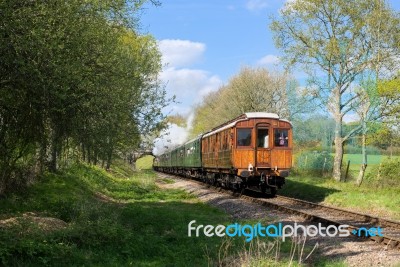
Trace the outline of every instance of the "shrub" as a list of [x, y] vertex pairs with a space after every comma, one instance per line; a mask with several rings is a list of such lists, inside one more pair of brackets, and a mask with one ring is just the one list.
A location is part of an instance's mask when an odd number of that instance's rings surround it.
[[333, 158], [328, 152], [310, 151], [306, 151], [301, 153], [296, 157], [295, 164], [295, 171], [310, 173], [320, 175], [332, 171], [333, 163]]
[[390, 159], [386, 160], [379, 165], [373, 167], [366, 177], [366, 181], [371, 184], [378, 187], [400, 187], [400, 179], [399, 175], [400, 171], [400, 158], [394, 159]]

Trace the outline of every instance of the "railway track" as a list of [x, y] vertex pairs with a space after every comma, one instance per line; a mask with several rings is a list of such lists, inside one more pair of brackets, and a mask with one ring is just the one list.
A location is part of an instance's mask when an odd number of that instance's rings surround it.
[[400, 222], [381, 218], [361, 213], [354, 212], [339, 208], [288, 197], [279, 195], [275, 198], [266, 199], [257, 197], [257, 192], [250, 195], [246, 194], [239, 197], [243, 198], [243, 199], [279, 210], [299, 215], [303, 217], [308, 221], [313, 222], [319, 222], [328, 225], [349, 225], [350, 232], [354, 230], [357, 231], [361, 228], [369, 229], [373, 227], [377, 228], [378, 227], [382, 228], [383, 237], [379, 236], [368, 236], [367, 238], [390, 248], [395, 248], [400, 249]]
[[[307, 201], [278, 195], [274, 198], [265, 198], [260, 192], [251, 190], [246, 190], [242, 194], [234, 193], [230, 190], [205, 184], [199, 181], [191, 180], [193, 182], [207, 186], [219, 192], [227, 193], [248, 201], [285, 212], [298, 215], [310, 222], [318, 222], [327, 225], [349, 225], [350, 233], [354, 230], [357, 231], [361, 228], [368, 229], [374, 227], [379, 227], [383, 229], [383, 236], [369, 236], [363, 238], [372, 240], [377, 243], [384, 245], [389, 248], [400, 250], [400, 222], [390, 220], [348, 210]], [[179, 176], [163, 174], [165, 175], [180, 179], [186, 179]]]

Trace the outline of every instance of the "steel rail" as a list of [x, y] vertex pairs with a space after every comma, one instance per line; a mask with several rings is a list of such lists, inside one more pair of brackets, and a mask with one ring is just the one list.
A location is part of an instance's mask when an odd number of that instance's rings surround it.
[[[394, 228], [400, 232], [400, 222], [392, 220], [377, 217], [362, 213], [350, 211], [345, 209], [334, 207], [294, 198], [278, 195], [274, 198], [270, 198], [260, 197], [261, 193], [257, 191], [250, 190], [246, 190], [240, 193], [227, 189], [204, 183], [197, 180], [190, 179], [190, 181], [197, 183], [218, 192], [225, 193], [251, 202], [277, 210], [292, 214], [298, 215], [302, 217], [307, 221], [312, 222], [319, 222], [325, 225], [333, 225], [338, 226], [344, 223], [332, 219], [307, 212], [288, 206], [283, 203], [274, 203], [280, 200], [291, 201], [292, 203], [296, 203], [304, 207], [305, 206], [321, 209], [328, 211], [335, 212], [344, 213], [348, 215], [352, 218], [364, 218], [351, 224], [347, 223], [350, 232], [354, 230], [358, 231], [360, 227], [356, 225], [364, 225], [368, 224], [368, 227], [387, 227]], [[364, 237], [367, 241], [368, 239], [393, 249], [400, 249], [400, 238], [388, 236], [372, 236]], [[171, 174], [162, 173], [183, 180], [188, 180], [188, 178]], [[348, 221], [355, 221], [352, 219]]]

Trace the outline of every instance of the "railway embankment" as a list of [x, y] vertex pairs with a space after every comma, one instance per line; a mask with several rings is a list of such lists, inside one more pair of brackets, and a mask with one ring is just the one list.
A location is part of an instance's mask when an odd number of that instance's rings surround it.
[[[215, 266], [228, 265], [233, 266], [248, 265], [255, 261], [261, 261], [266, 265], [285, 266], [299, 261], [298, 253], [300, 249], [294, 249], [292, 242], [277, 242], [273, 239], [257, 240], [247, 243], [244, 237], [232, 238], [209, 237], [204, 235], [188, 237], [188, 223], [193, 220], [206, 225], [227, 225], [235, 222], [242, 223], [255, 223], [260, 218], [246, 216], [233, 218], [227, 213], [203, 201], [194, 195], [180, 188], [162, 188], [155, 182], [160, 179], [153, 171], [144, 169], [135, 171], [123, 164], [116, 164], [108, 173], [99, 167], [82, 164], [75, 164], [57, 173], [46, 174], [35, 184], [20, 193], [10, 195], [0, 200], [0, 266], [75, 266], [79, 265], [92, 266]], [[311, 248], [305, 247], [303, 259], [311, 252]], [[263, 220], [270, 220], [273, 215], [265, 215]], [[247, 209], [249, 215], [253, 213], [250, 205]], [[162, 182], [167, 185], [171, 181], [167, 179]]]

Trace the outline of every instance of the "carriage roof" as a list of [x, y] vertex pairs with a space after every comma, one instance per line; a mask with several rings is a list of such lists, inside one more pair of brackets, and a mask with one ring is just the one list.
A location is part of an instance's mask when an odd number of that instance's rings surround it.
[[260, 112], [249, 112], [241, 115], [240, 116], [217, 127], [204, 134], [203, 137], [207, 137], [211, 135], [229, 128], [231, 128], [235, 126], [237, 122], [249, 119], [256, 118], [264, 118], [275, 119], [279, 119], [282, 121], [285, 121], [291, 123], [287, 120], [281, 119], [280, 118], [278, 114], [274, 113]]

